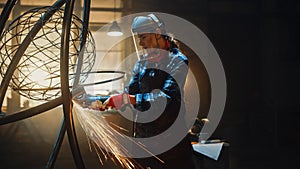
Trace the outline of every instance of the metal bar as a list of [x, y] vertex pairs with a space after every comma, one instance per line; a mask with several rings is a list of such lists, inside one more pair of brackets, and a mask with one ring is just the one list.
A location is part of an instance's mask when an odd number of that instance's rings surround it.
[[43, 26], [54, 13], [65, 3], [65, 0], [59, 0], [55, 2], [45, 13], [37, 22], [31, 30], [27, 35], [18, 49], [15, 54], [12, 58], [11, 62], [9, 65], [7, 70], [1, 83], [0, 94], [0, 106], [2, 107], [3, 102], [4, 100], [5, 94], [7, 90], [9, 83], [16, 68], [20, 60], [27, 48], [31, 42], [32, 38], [36, 36], [36, 35]]
[[53, 169], [58, 155], [60, 149], [63, 141], [66, 130], [66, 127], [64, 118], [63, 117], [61, 124], [60, 129], [55, 142], [53, 149], [49, 158], [47, 164], [45, 168], [48, 169]]
[[[48, 169], [53, 169], [55, 165], [56, 160], [60, 150], [64, 137], [66, 131], [66, 127], [65, 118], [63, 117], [60, 127], [60, 129], [56, 139], [55, 143], [53, 147], [53, 149], [49, 158], [47, 164], [45, 168]], [[72, 90], [72, 94], [76, 95], [77, 94], [81, 92], [80, 90]]]
[[115, 12], [113, 11], [118, 12], [124, 12], [125, 11], [123, 7], [119, 8], [105, 8], [97, 7], [93, 7], [92, 6], [91, 11], [97, 11], [104, 12], [102, 11], [109, 12]]
[[86, 40], [88, 32], [88, 28], [90, 12], [90, 0], [84, 0], [83, 15], [82, 19], [83, 23], [82, 24], [81, 36], [79, 50], [79, 54], [77, 60], [76, 75], [74, 81], [74, 85], [75, 87], [79, 84], [80, 76], [81, 71], [82, 67], [84, 53], [84, 49], [86, 42]]
[[60, 97], [53, 100], [43, 104], [39, 105], [35, 107], [20, 111], [14, 114], [7, 116], [3, 118], [0, 118], [0, 126], [3, 125], [14, 122], [28, 118], [44, 112], [54, 108], [62, 104], [62, 97]]
[[72, 104], [70, 96], [69, 83], [69, 72], [68, 68], [69, 62], [69, 50], [70, 30], [72, 15], [74, 4], [74, 0], [68, 0], [66, 3], [64, 13], [63, 23], [62, 28], [62, 38], [61, 42], [60, 59], [60, 68], [61, 78], [60, 76], [61, 83], [61, 87], [63, 102], [63, 110], [65, 119], [65, 123], [70, 146], [74, 161], [77, 168], [81, 169], [85, 169], [85, 168], [78, 144], [75, 129], [73, 118], [73, 115], [71, 110]]
[[0, 35], [2, 35], [3, 30], [7, 21], [12, 10], [16, 3], [16, 0], [8, 0], [5, 5], [1, 13], [0, 20]]

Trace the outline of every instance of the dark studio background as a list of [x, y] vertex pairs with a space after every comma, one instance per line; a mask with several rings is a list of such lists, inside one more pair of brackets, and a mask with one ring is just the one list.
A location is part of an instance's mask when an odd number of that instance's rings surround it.
[[227, 82], [227, 101], [222, 120], [213, 137], [225, 138], [230, 144], [230, 152], [231, 168], [295, 168], [297, 153], [295, 147], [299, 147], [297, 139], [299, 125], [297, 117], [299, 110], [298, 98], [299, 90], [299, 81], [300, 70], [298, 66], [300, 62], [298, 48], [299, 44], [298, 40], [300, 33], [300, 1], [284, 0], [192, 0], [154, 1], [140, 0], [133, 4], [134, 9], [141, 12], [145, 10], [163, 12], [173, 14], [183, 18], [194, 24], [206, 34], [218, 52], [225, 70]]
[[[195, 25], [204, 32], [211, 41], [218, 53], [223, 63], [227, 81], [227, 99], [224, 113], [220, 124], [212, 137], [226, 139], [230, 145], [230, 152], [229, 157], [231, 169], [262, 169], [296, 168], [298, 140], [299, 127], [298, 116], [300, 106], [299, 102], [300, 68], [299, 50], [300, 26], [300, 1], [294, 0], [132, 0], [132, 12], [144, 12], [148, 11], [169, 13], [184, 18]], [[42, 147], [48, 151], [31, 146], [39, 144], [41, 140], [28, 138], [28, 142], [33, 142], [26, 148], [22, 147], [23, 143], [12, 135], [2, 132], [0, 136], [7, 139], [1, 141], [0, 169], [13, 168], [44, 168], [55, 138], [48, 139]], [[75, 168], [68, 145], [65, 140], [56, 168]], [[84, 158], [87, 162], [87, 168], [95, 168], [100, 166], [94, 153], [90, 153], [86, 144], [86, 137], [79, 138]], [[57, 129], [53, 130], [45, 127], [46, 133], [55, 135]], [[115, 168], [109, 162], [103, 168]], [[17, 123], [15, 128], [22, 127], [24, 123]], [[19, 154], [23, 152], [19, 158], [10, 154]], [[10, 126], [1, 126], [3, 131]], [[43, 138], [43, 132], [41, 135], [35, 134], [39, 138]], [[58, 128], [59, 120], [54, 124]], [[59, 119], [60, 115], [52, 113]], [[46, 119], [48, 117], [35, 117]]]

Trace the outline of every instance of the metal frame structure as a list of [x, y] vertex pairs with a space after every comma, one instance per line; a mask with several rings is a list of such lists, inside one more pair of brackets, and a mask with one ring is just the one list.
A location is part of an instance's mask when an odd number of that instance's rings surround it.
[[[39, 31], [47, 21], [58, 9], [64, 5], [64, 15], [62, 29], [60, 56], [60, 66], [61, 96], [46, 103], [24, 110], [22, 110], [11, 115], [4, 116], [5, 112], [0, 111], [3, 117], [0, 120], [0, 125], [2, 125], [26, 119], [52, 109], [60, 105], [63, 105], [63, 118], [61, 124], [52, 152], [46, 165], [47, 169], [54, 168], [55, 163], [61, 147], [65, 133], [67, 132], [69, 143], [75, 164], [77, 168], [84, 169], [85, 167], [79, 148], [73, 119], [72, 108], [71, 93], [69, 89], [69, 78], [68, 80], [69, 72], [68, 68], [69, 62], [68, 57], [69, 45], [70, 28], [74, 5], [74, 0], [57, 0], [45, 13], [37, 22], [25, 38], [13, 57], [1, 82], [0, 95], [0, 104], [2, 108], [5, 95], [14, 72], [22, 56], [31, 42], [32, 37], [35, 37]], [[82, 50], [85, 44], [88, 31], [90, 8], [90, 0], [84, 0], [83, 15], [82, 36], [80, 42], [80, 46], [79, 50]], [[8, 0], [1, 14], [0, 21], [0, 34], [2, 34], [10, 13], [18, 0]], [[78, 61], [78, 66], [75, 72], [81, 72], [83, 52], [79, 52]], [[79, 73], [77, 73], [74, 82], [73, 87], [77, 86], [79, 82]]]

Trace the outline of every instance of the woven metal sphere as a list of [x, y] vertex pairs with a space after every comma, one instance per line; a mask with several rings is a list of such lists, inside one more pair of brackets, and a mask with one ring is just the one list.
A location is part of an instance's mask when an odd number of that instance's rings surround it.
[[[19, 91], [20, 94], [28, 98], [35, 100], [52, 100], [60, 96], [61, 96], [60, 81], [60, 53], [62, 32], [63, 18], [64, 11], [60, 9], [56, 12], [53, 15], [44, 25], [35, 37], [32, 37], [30, 43], [22, 57], [15, 71], [10, 83], [10, 87], [14, 90]], [[44, 7], [42, 8], [36, 8], [26, 12], [11, 22], [11, 23], [3, 33], [0, 44], [0, 62], [1, 64], [0, 73], [3, 78], [14, 55], [30, 31], [35, 25], [42, 15], [46, 12], [49, 7]], [[73, 83], [75, 77], [76, 65], [79, 52], [79, 47], [82, 31], [82, 21], [77, 16], [73, 15], [72, 18], [69, 48], [69, 65], [65, 65], [69, 67], [69, 85]], [[88, 73], [92, 68], [94, 64], [96, 55], [95, 50], [95, 43], [91, 33], [88, 31], [85, 47], [84, 48], [83, 61], [80, 78], [80, 83], [82, 83], [86, 80]]]

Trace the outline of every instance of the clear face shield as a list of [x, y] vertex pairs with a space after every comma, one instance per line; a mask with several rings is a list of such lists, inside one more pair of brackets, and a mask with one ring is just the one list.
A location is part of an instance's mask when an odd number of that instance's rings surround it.
[[132, 32], [132, 38], [135, 51], [136, 55], [138, 60], [143, 59], [141, 58], [147, 54], [142, 47], [142, 46], [139, 45], [139, 42], [138, 33], [136, 33]]
[[156, 36], [152, 33], [141, 33], [143, 34], [137, 33], [132, 33], [132, 37], [135, 50], [137, 57], [139, 60], [148, 59], [154, 58], [159, 56], [160, 54], [160, 50], [161, 50], [157, 44], [155, 43], [153, 43], [153, 39], [150, 39]]

